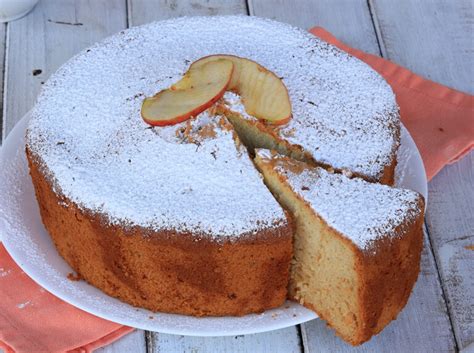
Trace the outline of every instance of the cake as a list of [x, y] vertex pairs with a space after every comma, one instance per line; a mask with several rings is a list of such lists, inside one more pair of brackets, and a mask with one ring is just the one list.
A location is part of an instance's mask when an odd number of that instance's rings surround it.
[[423, 238], [422, 230], [424, 203], [423, 198], [415, 192], [367, 182], [359, 178], [349, 178], [342, 174], [336, 174], [319, 167], [312, 167], [302, 162], [265, 150], [258, 150], [255, 157], [256, 164], [264, 176], [267, 184], [281, 204], [294, 216], [296, 227], [294, 238], [294, 258], [292, 263], [289, 287], [289, 296], [318, 313], [342, 338], [354, 345], [361, 344], [380, 331], [395, 318], [405, 305], [418, 276]]
[[[61, 255], [80, 277], [108, 294], [133, 305], [157, 311], [198, 316], [243, 315], [281, 306], [287, 296], [293, 250], [294, 221], [299, 218], [284, 209], [271, 193], [252, 160], [255, 148], [273, 149], [312, 168], [324, 168], [364, 179], [372, 183], [393, 184], [399, 138], [400, 122], [395, 96], [387, 83], [367, 65], [302, 30], [270, 20], [243, 16], [220, 16], [171, 19], [125, 30], [83, 51], [64, 65], [45, 83], [33, 110], [26, 137], [26, 151], [31, 175], [43, 222]], [[199, 59], [218, 54], [234, 55], [256, 63], [276, 76], [286, 87], [292, 115], [279, 125], [263, 121], [245, 111], [245, 100], [234, 92], [228, 92], [211, 107], [189, 120], [178, 119], [168, 126], [149, 126], [141, 111], [144, 100], [170, 87]], [[393, 311], [387, 312], [378, 307], [374, 314], [384, 317], [360, 316], [364, 331], [339, 334], [351, 343], [360, 343], [385, 325], [403, 305], [419, 269], [418, 220], [407, 226], [416, 236], [382, 237], [388, 245], [380, 250], [383, 254], [392, 251], [396, 256], [409, 240], [413, 242], [412, 270], [399, 280], [407, 282], [403, 298], [395, 298]], [[391, 295], [375, 295], [372, 288], [365, 293], [378, 303]], [[289, 297], [309, 303], [293, 285]], [[399, 263], [385, 263], [390, 274], [400, 268]], [[383, 279], [387, 276], [370, 271], [366, 275]], [[331, 326], [339, 327], [328, 317]], [[381, 206], [397, 207], [395, 203]]]
[[[245, 148], [240, 143], [225, 118], [211, 119], [208, 112], [203, 112], [198, 118], [160, 130], [162, 140], [157, 138], [156, 131], [142, 127], [142, 134], [149, 136], [139, 144], [133, 144], [134, 151], [111, 150], [108, 141], [99, 149], [86, 143], [105, 136], [96, 134], [82, 141], [82, 147], [74, 146], [74, 142], [65, 138], [56, 142], [56, 153], [52, 150], [42, 156], [60, 160], [42, 159], [28, 147], [27, 152], [31, 174], [43, 221], [61, 255], [81, 277], [110, 295], [134, 305], [156, 311], [179, 313], [198, 316], [209, 315], [242, 315], [253, 312], [259, 312], [283, 304], [287, 294], [288, 270], [292, 252], [292, 231], [284, 212], [265, 186], [259, 174], [254, 168]], [[49, 165], [62, 166], [62, 171], [54, 170], [64, 183], [51, 183]], [[151, 167], [161, 169], [161, 178], [153, 178], [145, 171]], [[97, 173], [95, 178], [87, 178], [69, 166], [73, 163], [90, 175]], [[82, 198], [78, 200], [65, 190], [76, 191]], [[63, 152], [67, 152], [68, 161], [64, 160]], [[121, 200], [110, 196], [115, 195], [125, 198]], [[92, 154], [89, 160], [83, 157]]]

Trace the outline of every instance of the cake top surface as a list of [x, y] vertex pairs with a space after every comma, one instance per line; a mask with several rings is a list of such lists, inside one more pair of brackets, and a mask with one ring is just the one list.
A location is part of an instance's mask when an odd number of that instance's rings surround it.
[[258, 150], [257, 154], [265, 163], [270, 164], [274, 171], [285, 178], [288, 184], [297, 195], [302, 199], [331, 227], [349, 239], [358, 247], [365, 250], [371, 249], [375, 240], [387, 236], [397, 236], [396, 228], [408, 221], [412, 221], [422, 212], [419, 194], [411, 190], [395, 188], [385, 185], [367, 182], [359, 178], [349, 178], [342, 174], [331, 173], [320, 167], [309, 167], [304, 163], [287, 158], [267, 150]]
[[[140, 108], [144, 97], [152, 95], [176, 82], [196, 59], [213, 54], [232, 54], [252, 59], [280, 76], [288, 89], [293, 109], [293, 120], [280, 130], [296, 143], [302, 143], [320, 161], [372, 175], [379, 174], [390, 157], [394, 141], [392, 127], [398, 123], [397, 107], [391, 89], [382, 78], [365, 64], [299, 29], [270, 20], [243, 16], [181, 18], [135, 27], [108, 38], [80, 53], [64, 65], [46, 82], [34, 108], [27, 134], [27, 143], [31, 151], [41, 159], [58, 189], [81, 207], [95, 211], [104, 211], [112, 220], [133, 221], [141, 225], [151, 225], [155, 228], [184, 224], [190, 228], [206, 229], [213, 233], [231, 234], [255, 230], [255, 219], [273, 221], [282, 215], [277, 206], [266, 190], [255, 193], [261, 186], [242, 188], [251, 180], [258, 180], [246, 158], [237, 158], [231, 147], [230, 135], [223, 134], [197, 149], [169, 138], [181, 127], [151, 128], [141, 119]], [[245, 180], [231, 174], [244, 166], [249, 177]], [[207, 153], [215, 147], [220, 149], [223, 158], [215, 159]], [[183, 197], [175, 195], [188, 185], [194, 193]], [[217, 213], [211, 211], [218, 205], [228, 205]], [[201, 179], [220, 181], [210, 185]], [[196, 208], [191, 199], [204, 208]]]
[[[285, 214], [268, 190], [253, 165], [244, 146], [239, 141], [226, 119], [205, 111], [195, 119], [161, 129], [141, 127], [144, 138], [133, 142], [139, 132], [128, 134], [130, 126], [110, 134], [104, 134], [99, 130], [89, 134], [84, 131], [80, 141], [65, 134], [56, 137], [56, 151], [49, 151], [43, 158], [56, 177], [55, 192], [63, 194], [82, 207], [104, 214], [112, 224], [150, 227], [154, 230], [176, 230], [180, 232], [198, 234], [215, 238], [232, 238], [242, 235], [255, 236], [260, 230], [286, 224]], [[66, 152], [73, 155], [74, 163], [63, 160]], [[94, 144], [97, 138], [105, 140], [99, 145]]]

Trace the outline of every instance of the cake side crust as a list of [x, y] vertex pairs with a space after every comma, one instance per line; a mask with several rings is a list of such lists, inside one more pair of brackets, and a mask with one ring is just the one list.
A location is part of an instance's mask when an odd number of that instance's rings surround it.
[[[419, 274], [423, 235], [422, 231], [424, 202], [422, 197], [417, 197], [417, 204], [412, 207], [420, 211], [415, 215], [407, 214], [405, 220], [385, 236], [377, 236], [371, 239], [367, 247], [362, 247], [332, 227], [299, 192], [293, 189], [289, 177], [294, 176], [311, 167], [302, 163], [264, 151], [257, 151], [256, 164], [263, 173], [266, 181], [282, 204], [294, 213], [296, 227], [295, 256], [299, 257], [292, 267], [289, 290], [289, 297], [314, 311], [333, 328], [339, 336], [353, 345], [362, 344], [378, 333], [394, 319], [405, 306]], [[325, 278], [320, 273], [318, 266], [325, 266], [325, 270], [330, 272], [334, 266], [342, 269], [332, 277], [335, 281], [324, 282]], [[301, 188], [305, 190], [315, 189], [319, 193], [331, 193], [329, 189], [319, 189], [308, 180]], [[333, 306], [334, 297], [339, 296], [343, 299], [338, 301], [339, 308], [347, 308], [340, 311]], [[313, 244], [307, 239], [316, 235], [320, 244]], [[307, 276], [314, 276], [320, 280], [317, 284]], [[284, 163], [288, 172], [283, 173], [280, 168]], [[332, 258], [339, 259], [331, 265], [327, 262]], [[330, 250], [330, 254], [321, 251], [323, 247]], [[308, 223], [311, 225], [309, 231], [304, 229]], [[312, 249], [309, 255], [305, 249]], [[312, 230], [319, 234], [311, 234]], [[334, 246], [335, 241], [340, 245]]]
[[99, 217], [86, 214], [69, 201], [57, 195], [36, 162], [35, 157], [26, 149], [31, 175], [43, 222], [54, 242], [58, 251], [79, 276], [108, 294], [132, 305], [156, 311], [198, 316], [218, 316], [229, 315], [238, 316], [264, 311], [281, 305], [286, 298], [289, 266], [292, 254], [292, 232], [290, 224], [260, 232], [258, 237], [239, 237], [237, 241], [215, 241], [190, 234], [178, 234], [171, 232], [159, 232], [136, 228], [129, 230], [108, 224]]
[[377, 240], [372, 253], [357, 252], [357, 258], [356, 269], [360, 277], [359, 298], [361, 305], [361, 315], [364, 319], [364, 327], [356, 341], [364, 342], [379, 332], [393, 320], [395, 320], [407, 303], [419, 275], [421, 255], [423, 244], [424, 201], [420, 197], [418, 206], [421, 211], [416, 218], [406, 222], [395, 229], [395, 233], [400, 235], [394, 238], [381, 238]]

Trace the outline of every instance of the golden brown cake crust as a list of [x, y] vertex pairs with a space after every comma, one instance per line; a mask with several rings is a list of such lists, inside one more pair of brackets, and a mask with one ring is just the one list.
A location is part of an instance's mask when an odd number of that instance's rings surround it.
[[359, 290], [359, 298], [361, 305], [361, 316], [364, 324], [361, 328], [359, 336], [353, 339], [352, 344], [359, 344], [366, 341], [376, 334], [397, 317], [406, 304], [418, 277], [420, 270], [420, 261], [423, 244], [423, 216], [424, 204], [421, 198], [419, 204], [420, 213], [413, 224], [404, 224], [396, 228], [395, 233], [404, 236], [390, 238], [386, 237], [377, 241], [374, 252], [366, 253], [357, 248], [357, 271], [362, 283]]
[[[349, 246], [356, 255], [356, 269], [361, 285], [358, 292], [359, 312], [357, 316], [361, 318], [357, 335], [352, 337], [340, 335], [336, 328], [335, 333], [346, 341], [355, 346], [362, 344], [383, 330], [391, 321], [396, 319], [398, 315], [405, 306], [416, 282], [420, 271], [420, 259], [423, 246], [423, 232], [422, 228], [424, 217], [422, 211], [413, 225], [404, 224], [396, 229], [397, 233], [404, 233], [403, 237], [395, 237], [391, 239], [387, 237], [378, 240], [374, 250], [369, 253], [360, 249], [348, 239], [326, 225], [328, 231]], [[321, 319], [327, 322], [328, 318], [319, 310], [308, 302], [304, 302], [304, 306], [316, 312]], [[297, 301], [298, 300], [290, 290], [289, 299]], [[420, 201], [420, 210], [424, 209], [423, 201]]]
[[139, 228], [128, 229], [108, 225], [97, 215], [88, 215], [67, 200], [53, 192], [52, 186], [43, 174], [31, 153], [26, 149], [31, 175], [43, 222], [52, 238], [59, 253], [81, 277], [107, 294], [133, 305], [157, 311], [199, 316], [245, 315], [280, 306], [286, 299], [289, 267], [292, 255], [292, 232], [290, 224], [261, 232], [257, 237], [242, 237], [233, 241], [215, 241], [190, 234], [180, 234], [169, 232], [157, 232]]

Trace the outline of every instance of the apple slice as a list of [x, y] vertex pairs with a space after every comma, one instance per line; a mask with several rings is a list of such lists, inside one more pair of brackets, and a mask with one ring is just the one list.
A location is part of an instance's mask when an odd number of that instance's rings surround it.
[[142, 104], [141, 113], [143, 120], [152, 126], [162, 126], [174, 124], [184, 121], [193, 116], [195, 116], [207, 109], [223, 96], [231, 79], [233, 70], [233, 64], [230, 60], [220, 59], [221, 60], [210, 61], [198, 67], [190, 67], [182, 79], [170, 88], [161, 91], [152, 97], [145, 98]]
[[280, 78], [270, 71], [252, 60], [232, 55], [211, 55], [198, 60], [191, 65], [190, 69], [198, 68], [212, 62], [218, 61], [223, 59], [231, 61], [234, 65], [234, 69], [231, 80], [227, 89], [234, 91], [242, 97], [242, 102], [248, 114], [260, 119], [268, 121], [269, 123], [278, 125], [287, 123], [291, 117], [291, 104], [286, 87]]

